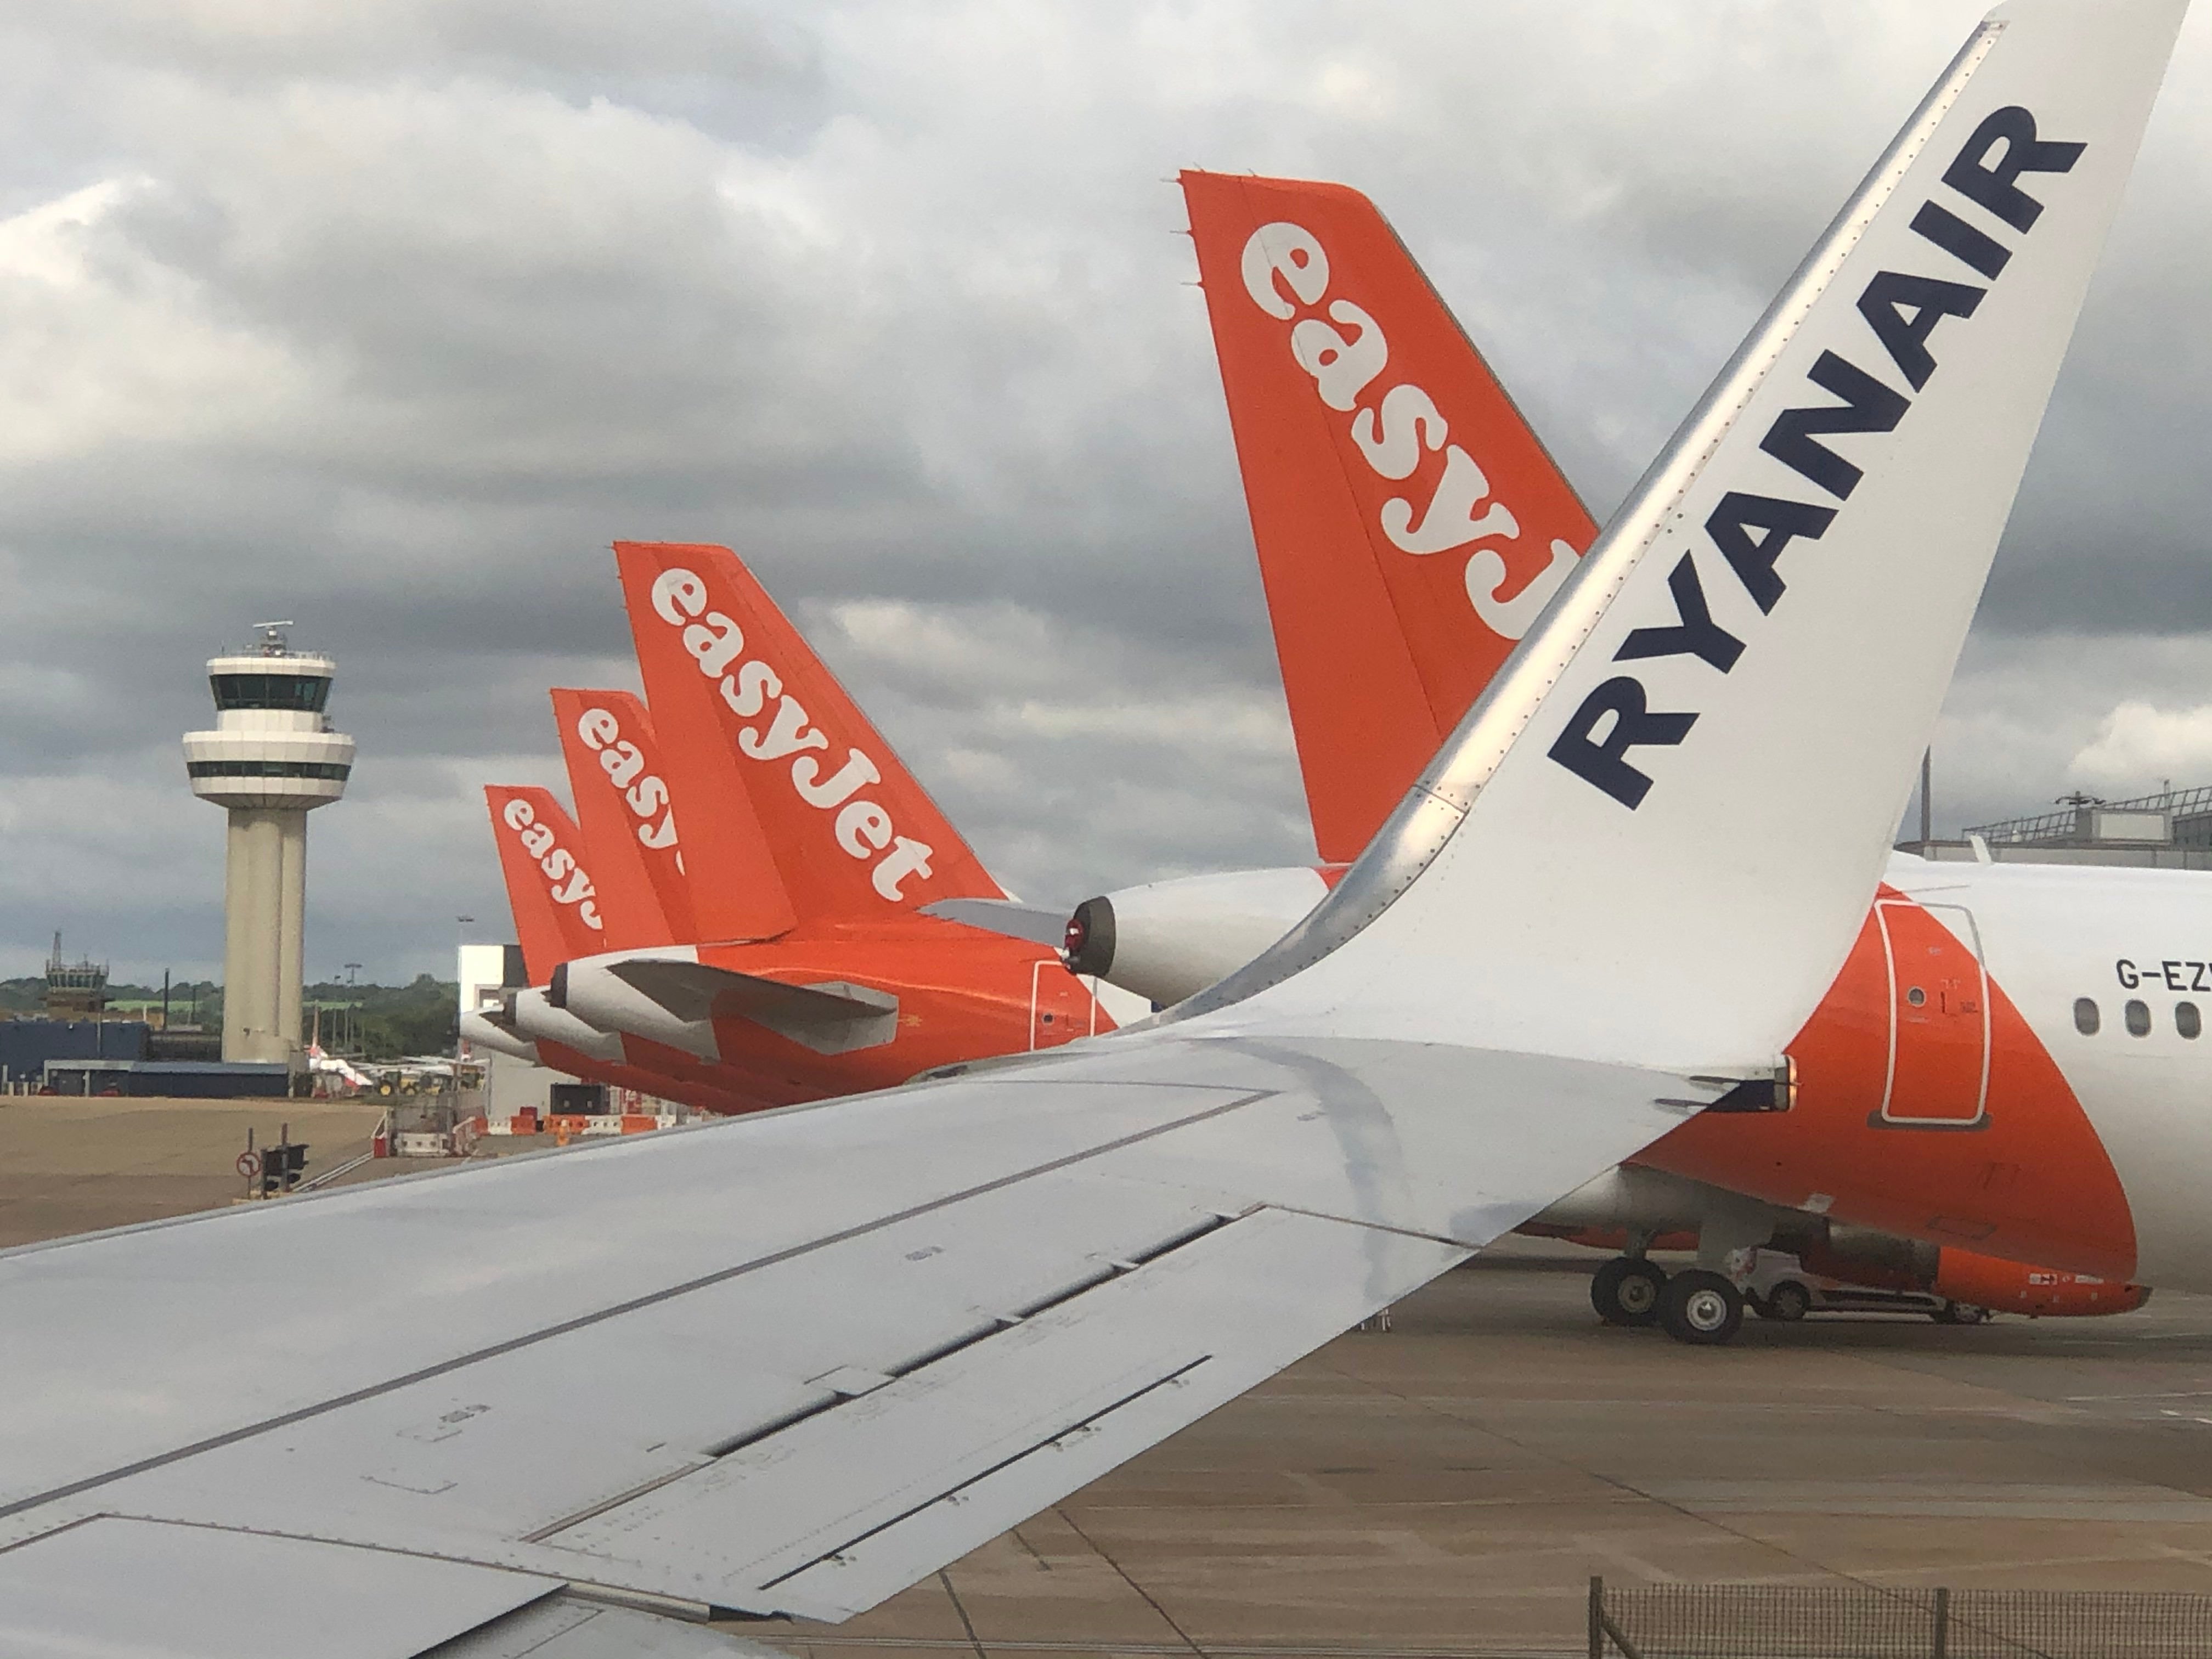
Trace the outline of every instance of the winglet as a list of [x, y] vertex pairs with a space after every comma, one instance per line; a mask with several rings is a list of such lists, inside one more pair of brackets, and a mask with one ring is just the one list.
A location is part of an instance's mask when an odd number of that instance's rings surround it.
[[724, 547], [621, 542], [615, 548], [647, 690], [665, 748], [683, 744], [695, 767], [738, 768], [798, 916], [863, 918], [913, 910], [945, 897], [1003, 896], [972, 851], [735, 554]]
[[526, 975], [532, 984], [543, 983], [558, 963], [603, 951], [605, 933], [597, 888], [583, 862], [584, 838], [575, 824], [550, 791], [534, 787], [486, 786], [485, 794]]
[[1576, 494], [1382, 215], [1364, 196], [1342, 185], [1185, 171], [1183, 188], [1318, 848], [1328, 863], [1356, 858], [1574, 567], [1596, 529]]
[[1251, 1029], [1326, 1009], [1340, 1032], [1454, 1038], [1514, 1050], [1712, 1072], [1770, 1066], [1829, 986], [1870, 903], [2184, 13], [2186, 0], [2014, 0], [1975, 33], [1376, 842], [1328, 900], [1267, 955], [1176, 1012], [1187, 1018], [1245, 999]]

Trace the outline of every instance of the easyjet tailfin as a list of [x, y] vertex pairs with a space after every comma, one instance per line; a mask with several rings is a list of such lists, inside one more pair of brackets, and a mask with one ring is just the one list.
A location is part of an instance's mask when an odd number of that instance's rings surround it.
[[1182, 178], [1318, 848], [1328, 863], [1357, 856], [1571, 572], [1595, 526], [1562, 474], [1384, 219], [1364, 196], [1340, 185], [1185, 171]]
[[550, 695], [573, 797], [599, 885], [608, 950], [628, 950], [698, 939], [683, 869], [673, 789], [644, 702], [627, 691], [556, 689]]
[[[624, 543], [616, 544], [626, 603], [658, 732], [672, 762], [681, 754], [678, 787], [689, 800], [690, 771], [717, 769], [741, 778], [799, 919], [867, 919], [904, 912], [944, 898], [1002, 896], [972, 851], [738, 558], [726, 547]], [[712, 878], [693, 867], [693, 891]], [[684, 836], [697, 848], [688, 815]]]
[[533, 787], [486, 786], [485, 793], [526, 975], [533, 985], [543, 984], [560, 963], [607, 949], [597, 887], [584, 861], [584, 837], [550, 791]]
[[671, 789], [684, 802], [683, 872], [696, 939], [700, 942], [759, 941], [788, 933], [798, 919], [793, 899], [744, 775], [742, 761], [723, 730], [714, 668], [722, 652], [742, 649], [742, 637], [717, 645], [711, 623], [702, 623], [696, 635], [664, 623], [654, 610], [653, 572], [636, 580], [635, 572], [646, 567], [624, 543], [615, 545], [624, 600], [654, 732]]

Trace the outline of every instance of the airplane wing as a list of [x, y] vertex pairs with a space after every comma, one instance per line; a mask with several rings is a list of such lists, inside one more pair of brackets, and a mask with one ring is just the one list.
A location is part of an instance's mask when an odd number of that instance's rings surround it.
[[796, 984], [673, 957], [638, 958], [611, 963], [609, 970], [683, 1021], [717, 1018], [748, 1019], [820, 1054], [838, 1054], [890, 1041], [895, 1034], [900, 1001], [896, 995], [872, 988], [836, 981]]
[[[321, 1550], [384, 1593], [416, 1579], [474, 1619], [571, 1587], [659, 1604], [838, 1618], [882, 1599], [1207, 1412], [1418, 1285], [1676, 1120], [1685, 1079], [1413, 1045], [1218, 1044], [1163, 1039], [1062, 1053], [1038, 1064], [915, 1089], [93, 1237], [0, 1256], [9, 1334], [0, 1371], [0, 1643], [27, 1639], [15, 1587], [78, 1583], [82, 1619], [173, 1544], [250, 1565]], [[1573, 1131], [1534, 1133], [1534, 1103]]]
[[[0, 1255], [0, 1648], [179, 1654], [641, 1653], [659, 1636], [619, 1609], [842, 1614], [872, 1604], [1244, 1389], [1637, 1149], [1737, 1078], [1759, 1076], [1815, 1003], [1863, 914], [2184, 9], [2180, 0], [2014, 0], [1982, 27], [1392, 821], [1310, 919], [1244, 972], [1150, 1024], [998, 1069], [595, 1148], [198, 1217]], [[1252, 280], [1313, 287], [1294, 250], [1263, 251]]]

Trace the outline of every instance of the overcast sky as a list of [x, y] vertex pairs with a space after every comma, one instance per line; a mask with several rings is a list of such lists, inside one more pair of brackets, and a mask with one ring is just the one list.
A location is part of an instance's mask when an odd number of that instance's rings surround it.
[[[614, 537], [721, 540], [744, 552], [1006, 882], [1055, 901], [1151, 877], [1311, 855], [1179, 192], [1181, 166], [1342, 179], [1392, 217], [1601, 519], [1674, 427], [1980, 14], [1974, 0], [1437, 0], [1437, 3], [716, 3], [705, 0], [15, 0], [0, 31], [0, 974], [32, 971], [55, 927], [129, 976], [220, 972], [222, 814], [188, 795], [177, 737], [209, 720], [204, 659], [274, 616], [341, 664], [331, 712], [362, 746], [349, 798], [313, 821], [308, 975], [449, 973], [459, 915], [484, 939], [507, 932], [479, 785], [559, 780], [544, 687], [634, 681], [607, 544]], [[2188, 24], [1936, 742], [1940, 826], [2032, 809], [2077, 784], [2112, 793], [2212, 778], [2212, 14]]]

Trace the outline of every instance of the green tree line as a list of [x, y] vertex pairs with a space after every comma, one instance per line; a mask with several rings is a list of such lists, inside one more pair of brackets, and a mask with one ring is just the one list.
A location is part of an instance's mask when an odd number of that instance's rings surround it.
[[[322, 1036], [325, 1048], [361, 1054], [370, 1060], [386, 1060], [410, 1054], [449, 1053], [455, 1043], [459, 985], [424, 974], [401, 987], [323, 981], [303, 988], [303, 1042], [315, 1036], [315, 1008], [320, 1005]], [[172, 1025], [182, 1025], [197, 1015], [198, 1023], [210, 1031], [220, 1031], [222, 1017], [222, 988], [213, 981], [172, 983], [168, 1004]], [[46, 982], [42, 975], [0, 981], [0, 1014], [35, 1016], [42, 1012]], [[108, 988], [111, 1011], [157, 1012], [161, 1005], [161, 988], [116, 982]]]

